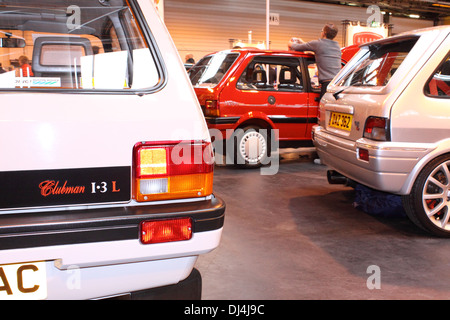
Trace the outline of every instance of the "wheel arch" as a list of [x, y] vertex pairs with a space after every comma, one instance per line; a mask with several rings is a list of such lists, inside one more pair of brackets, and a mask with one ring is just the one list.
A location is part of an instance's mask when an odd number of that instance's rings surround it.
[[274, 128], [274, 126], [269, 119], [255, 118], [248, 118], [250, 119], [246, 119], [239, 123], [236, 129], [241, 129], [252, 126], [253, 127], [258, 127], [258, 128], [270, 130]]
[[438, 158], [446, 155], [450, 155], [450, 138], [442, 141], [438, 142], [436, 148], [429, 153], [421, 159], [418, 162], [411, 172], [411, 173], [405, 182], [404, 186], [401, 191], [401, 194], [405, 195], [410, 194], [414, 184], [420, 174], [428, 164]]

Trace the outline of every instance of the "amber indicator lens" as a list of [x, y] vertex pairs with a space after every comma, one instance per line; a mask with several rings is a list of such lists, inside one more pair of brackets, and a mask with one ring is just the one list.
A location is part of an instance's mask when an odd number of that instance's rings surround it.
[[135, 145], [135, 153], [134, 157], [135, 165], [135, 189], [134, 198], [139, 202], [192, 198], [204, 197], [212, 194], [213, 180], [214, 157], [211, 142], [201, 142], [189, 141], [187, 142], [157, 143], [143, 143]]

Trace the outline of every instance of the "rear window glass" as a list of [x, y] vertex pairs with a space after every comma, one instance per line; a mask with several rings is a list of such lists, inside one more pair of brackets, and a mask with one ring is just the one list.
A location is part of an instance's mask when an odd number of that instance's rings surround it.
[[219, 53], [205, 57], [201, 60], [189, 70], [189, 75], [191, 82], [194, 87], [214, 87], [221, 81], [223, 77], [233, 64], [239, 55], [238, 53], [231, 53], [219, 52]]
[[416, 42], [418, 38], [409, 38], [404, 40], [391, 43], [373, 45], [369, 46], [369, 50], [362, 54], [364, 55], [357, 60], [357, 63], [348, 67], [352, 69], [348, 72], [344, 72], [345, 76], [337, 82], [337, 85], [344, 86], [386, 86], [391, 78], [395, 73], [405, 59]]
[[2, 0], [0, 8], [0, 88], [28, 90], [33, 89], [119, 90], [144, 89], [153, 87], [160, 83], [160, 75], [152, 53], [145, 40], [128, 1], [122, 0], [97, 1], [85, 0], [71, 2], [60, 0], [41, 2], [34, 0]]

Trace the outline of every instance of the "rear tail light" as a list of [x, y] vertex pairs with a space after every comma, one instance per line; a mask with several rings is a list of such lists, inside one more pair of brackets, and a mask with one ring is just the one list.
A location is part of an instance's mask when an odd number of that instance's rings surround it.
[[388, 119], [380, 117], [376, 117], [370, 116], [372, 117], [367, 118], [365, 125], [364, 133], [364, 137], [372, 140], [383, 141], [390, 141], [388, 123]]
[[205, 103], [205, 116], [218, 116], [220, 115], [220, 111], [218, 101], [216, 100], [206, 100]]
[[174, 142], [170, 143], [140, 143], [135, 146], [134, 155], [135, 170], [134, 175], [135, 180], [134, 187], [134, 198], [140, 202], [150, 201], [202, 197], [212, 194], [214, 159], [211, 143], [207, 142]]
[[161, 220], [149, 221], [145, 221], [141, 223], [140, 232], [140, 239], [141, 243], [146, 244], [160, 243], [167, 242], [177, 241], [190, 240], [192, 236], [192, 222], [191, 218], [182, 218], [178, 219]]

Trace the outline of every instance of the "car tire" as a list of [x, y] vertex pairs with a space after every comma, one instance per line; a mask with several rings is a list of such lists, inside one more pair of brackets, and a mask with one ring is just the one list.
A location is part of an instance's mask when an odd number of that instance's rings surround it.
[[433, 160], [425, 166], [418, 176], [409, 195], [403, 196], [403, 205], [408, 216], [415, 224], [433, 235], [441, 237], [450, 237], [450, 224], [449, 220], [450, 216], [450, 154], [446, 154]]
[[236, 130], [234, 149], [235, 159], [235, 165], [239, 167], [250, 168], [258, 168], [262, 166], [270, 153], [269, 149], [270, 147], [270, 142], [267, 130], [254, 126], [251, 126]]

